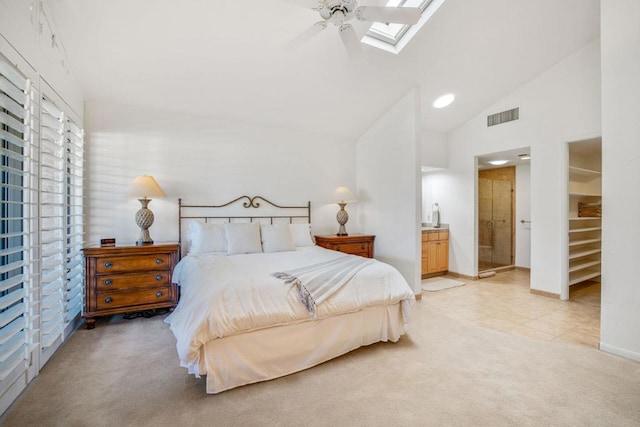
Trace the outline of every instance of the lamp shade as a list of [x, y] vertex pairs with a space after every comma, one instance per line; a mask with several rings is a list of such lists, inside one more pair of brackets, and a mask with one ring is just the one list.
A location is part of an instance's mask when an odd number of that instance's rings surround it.
[[152, 176], [145, 175], [136, 177], [132, 183], [127, 190], [127, 195], [138, 198], [161, 197], [165, 197], [165, 194], [156, 181]]
[[344, 186], [340, 186], [335, 189], [333, 196], [332, 201], [336, 203], [352, 203], [357, 202], [355, 195], [350, 191], [348, 187]]

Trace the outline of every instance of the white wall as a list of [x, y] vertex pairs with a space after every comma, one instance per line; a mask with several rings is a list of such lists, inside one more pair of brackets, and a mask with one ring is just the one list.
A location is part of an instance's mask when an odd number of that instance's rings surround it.
[[421, 178], [420, 167], [421, 159], [419, 90], [413, 89], [378, 120], [372, 126], [357, 142], [357, 175], [358, 219], [363, 232], [376, 235], [375, 257], [392, 265], [399, 270], [416, 293], [420, 293], [420, 268]]
[[602, 59], [603, 191], [602, 291], [601, 333], [600, 348], [613, 353], [640, 360], [640, 277], [637, 266], [640, 259], [640, 200], [638, 189], [640, 181], [640, 50], [640, 4], [637, 0], [601, 0]]
[[[153, 200], [149, 206], [155, 214], [155, 223], [149, 230], [155, 242], [177, 240], [177, 199], [182, 198], [185, 203], [224, 203], [242, 195], [254, 196], [260, 195], [278, 204], [297, 205], [312, 201], [313, 233], [335, 233], [338, 227], [335, 217], [338, 207], [327, 202], [336, 186], [345, 185], [355, 188], [355, 142], [293, 131], [218, 120], [209, 117], [189, 116], [101, 102], [87, 102], [86, 109], [87, 150], [86, 154], [87, 244], [97, 244], [102, 237], [115, 237], [118, 242], [135, 242], [139, 232], [133, 218], [140, 205], [137, 200], [125, 196], [125, 190], [136, 176], [146, 174], [154, 176], [166, 194], [166, 198]], [[349, 231], [358, 231], [356, 216], [349, 221]]]
[[[423, 170], [429, 170], [422, 173], [421, 191], [422, 195], [421, 222], [427, 223], [431, 223], [432, 204], [441, 200], [441, 192], [449, 188], [446, 184], [447, 175], [439, 173], [441, 169], [446, 169], [448, 165], [447, 134], [439, 132], [422, 129], [421, 135], [422, 155], [421, 165]], [[446, 208], [440, 205], [440, 217], [441, 223], [446, 223]]]
[[449, 207], [442, 204], [442, 200], [445, 200], [445, 194], [451, 186], [449, 183], [450, 176], [443, 170], [435, 171], [422, 173], [422, 222], [427, 223], [431, 223], [432, 219], [432, 210], [433, 204], [437, 202], [439, 204], [440, 220], [441, 224], [448, 224]]
[[421, 135], [422, 143], [422, 166], [432, 168], [446, 168], [448, 165], [448, 157], [446, 139], [446, 134], [442, 132], [439, 132], [422, 129]]
[[531, 264], [531, 223], [522, 223], [521, 220], [530, 221], [531, 215], [530, 175], [531, 169], [529, 164], [525, 164], [516, 166], [516, 182], [515, 195], [516, 199], [515, 226], [516, 233], [515, 240], [515, 265], [519, 267], [530, 268]]
[[[476, 251], [477, 243], [475, 203], [476, 189], [475, 156], [527, 146], [531, 147], [532, 160], [531, 165], [531, 288], [559, 294], [563, 280], [562, 268], [566, 263], [562, 238], [566, 231], [566, 142], [600, 134], [600, 51], [599, 40], [595, 40], [484, 111], [448, 135], [449, 187], [441, 203], [448, 211], [448, 222], [452, 230], [450, 242], [450, 270], [471, 276], [477, 273]], [[520, 120], [492, 127], [486, 126], [486, 116], [515, 107], [520, 107]]]

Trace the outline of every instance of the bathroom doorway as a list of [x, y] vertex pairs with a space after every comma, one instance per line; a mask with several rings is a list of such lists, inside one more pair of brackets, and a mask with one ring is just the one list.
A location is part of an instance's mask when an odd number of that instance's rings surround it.
[[514, 266], [515, 223], [514, 219], [515, 205], [515, 188], [516, 172], [514, 166], [478, 170], [478, 272]]

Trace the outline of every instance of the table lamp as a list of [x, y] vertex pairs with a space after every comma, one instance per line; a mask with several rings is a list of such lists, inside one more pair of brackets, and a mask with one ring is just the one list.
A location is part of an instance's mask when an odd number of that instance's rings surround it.
[[154, 223], [154, 213], [148, 208], [148, 204], [152, 200], [148, 197], [165, 197], [165, 194], [156, 181], [152, 176], [144, 175], [136, 178], [129, 187], [127, 191], [128, 195], [138, 198], [141, 204], [141, 208], [136, 213], [135, 217], [136, 223], [140, 229], [140, 234], [136, 245], [149, 245], [153, 244], [148, 228]]
[[339, 236], [348, 236], [345, 226], [347, 222], [349, 217], [347, 211], [344, 209], [347, 203], [353, 203], [357, 202], [357, 201], [353, 193], [345, 186], [339, 186], [334, 192], [333, 197], [333, 201], [339, 205], [340, 209], [336, 216], [337, 221], [340, 225], [337, 234]]

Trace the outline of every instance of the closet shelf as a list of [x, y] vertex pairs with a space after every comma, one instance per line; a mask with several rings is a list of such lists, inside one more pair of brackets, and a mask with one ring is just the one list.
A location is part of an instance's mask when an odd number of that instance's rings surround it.
[[570, 233], [591, 232], [589, 231], [601, 231], [602, 229], [602, 227], [589, 227], [585, 228], [582, 228], [570, 229], [569, 232]]
[[[592, 261], [585, 262], [577, 264], [576, 264], [570, 267], [568, 271], [571, 273], [572, 272], [588, 269], [588, 268], [602, 264], [600, 260], [594, 260]], [[593, 270], [589, 271], [592, 272]]]
[[571, 260], [583, 257], [590, 255], [596, 254], [601, 252], [601, 248], [592, 248], [594, 249], [590, 249], [579, 251], [569, 253], [569, 260]]
[[572, 217], [568, 219], [571, 221], [584, 221], [597, 220], [601, 220], [601, 217]]
[[595, 238], [597, 239], [588, 239], [575, 241], [569, 242], [569, 247], [582, 245], [601, 242], [601, 239], [599, 238]]
[[601, 176], [603, 172], [595, 170], [591, 169], [583, 168], [573, 166], [569, 166], [569, 172], [578, 175]]
[[587, 180], [592, 179], [598, 178], [602, 176], [602, 172], [590, 169], [583, 168], [570, 166], [569, 169], [569, 173], [578, 180], [587, 179]]
[[593, 193], [575, 192], [570, 192], [569, 195], [575, 197], [599, 197], [603, 196], [601, 194]]
[[583, 274], [576, 276], [569, 281], [569, 285], [571, 286], [584, 281], [595, 278], [601, 275], [601, 271], [588, 271]]

